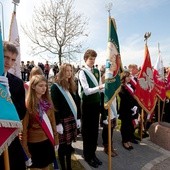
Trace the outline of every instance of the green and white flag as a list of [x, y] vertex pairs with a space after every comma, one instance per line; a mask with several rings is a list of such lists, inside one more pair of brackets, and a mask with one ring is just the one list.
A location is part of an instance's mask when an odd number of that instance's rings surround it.
[[121, 82], [120, 75], [122, 71], [121, 59], [120, 55], [120, 51], [118, 38], [116, 30], [116, 24], [114, 19], [110, 17], [109, 16], [108, 29], [108, 35], [107, 54], [106, 63], [105, 82], [105, 99], [104, 97], [105, 107], [106, 109], [111, 106], [113, 100], [116, 96], [120, 89]]

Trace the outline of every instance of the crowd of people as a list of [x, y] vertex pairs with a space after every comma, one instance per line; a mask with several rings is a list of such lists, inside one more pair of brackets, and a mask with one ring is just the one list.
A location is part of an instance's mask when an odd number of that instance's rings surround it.
[[[37, 66], [40, 67], [46, 78], [49, 79], [49, 75], [51, 68], [54, 76], [59, 72], [59, 67], [57, 63], [55, 61], [54, 64], [50, 65], [47, 60], [44, 65], [42, 62], [38, 62], [38, 65]], [[30, 73], [33, 67], [37, 65], [35, 65], [34, 61], [27, 61], [26, 65], [24, 62], [25, 61], [21, 61], [20, 69], [21, 71], [21, 77], [23, 81], [29, 81]]]
[[[27, 61], [26, 65], [24, 61], [21, 61], [20, 67], [21, 75], [21, 79], [26, 82], [29, 81], [30, 75], [32, 68], [36, 66], [40, 67], [46, 78], [49, 79], [50, 77], [48, 76], [52, 76], [55, 77], [58, 72], [59, 72], [60, 64], [57, 64], [55, 61], [53, 64], [49, 64], [49, 63], [47, 60], [44, 65], [42, 62], [38, 62], [37, 66], [34, 62], [34, 60], [30, 61]], [[80, 69], [79, 64], [76, 68], [73, 66], [74, 67], [74, 71], [76, 71], [76, 72]]]
[[[48, 60], [45, 64], [39, 63], [37, 67], [33, 61], [25, 64], [21, 61], [21, 68], [22, 80], [7, 72], [14, 65], [18, 52], [14, 44], [8, 42], [4, 42], [4, 60], [6, 83], [7, 88], [9, 88], [11, 94], [11, 98], [16, 108], [23, 125], [23, 129], [21, 137], [17, 137], [13, 140], [8, 149], [9, 153], [10, 170], [25, 170], [27, 166], [33, 170], [38, 168], [44, 170], [49, 170], [49, 165], [53, 163], [55, 166], [56, 156], [56, 152], [58, 152], [58, 159], [62, 170], [72, 170], [71, 162], [72, 146], [72, 142], [76, 142], [78, 133], [81, 132], [83, 143], [83, 156], [85, 161], [91, 166], [95, 168], [102, 166], [102, 162], [96, 155], [96, 151], [98, 143], [99, 125], [99, 121], [103, 128], [102, 132], [103, 150], [108, 155], [108, 110], [104, 108], [105, 70], [103, 66], [99, 69], [95, 62], [97, 55], [96, 51], [92, 49], [88, 49], [84, 54], [85, 65], [81, 68], [75, 71], [74, 67], [68, 63], [63, 63], [60, 67], [55, 63], [52, 69], [55, 77], [54, 81], [49, 89], [48, 79], [50, 67]], [[118, 96], [113, 100], [110, 115], [111, 113], [111, 157], [117, 156], [113, 143], [114, 137], [113, 133], [119, 118], [121, 122], [120, 130], [122, 139], [122, 147], [129, 151], [135, 148], [132, 143], [138, 144], [139, 140], [135, 135], [136, 128], [140, 127], [140, 113], [141, 109], [138, 103], [133, 96], [129, 89], [134, 90], [131, 80], [137, 81], [137, 77], [140, 70], [135, 64], [131, 64], [123, 73], [121, 77], [121, 87]], [[165, 102], [164, 114], [162, 117], [163, 121], [170, 122], [169, 116], [170, 104], [168, 96]], [[154, 121], [152, 116], [152, 121], [146, 118], [145, 127], [144, 125], [142, 131], [145, 136], [151, 122]], [[0, 155], [0, 169], [4, 170], [3, 155]], [[29, 165], [25, 163], [25, 153], [30, 159]], [[0, 77], [0, 84], [5, 80]], [[134, 125], [134, 121], [138, 121], [138, 125]], [[155, 114], [155, 121], [157, 120], [157, 114]], [[170, 68], [165, 71], [170, 72]]]

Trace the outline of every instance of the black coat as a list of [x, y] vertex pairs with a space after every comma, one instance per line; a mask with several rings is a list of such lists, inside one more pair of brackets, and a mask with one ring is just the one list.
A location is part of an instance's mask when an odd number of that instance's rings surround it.
[[134, 106], [138, 106], [138, 103], [137, 102], [126, 88], [126, 87], [122, 85], [121, 88], [121, 89], [119, 93], [120, 101], [119, 111], [118, 109], [119, 119], [123, 120], [121, 119], [128, 120], [132, 120], [132, 117], [133, 111], [131, 110]]
[[8, 73], [7, 72], [7, 77], [9, 82], [9, 86], [11, 95], [11, 98], [14, 104], [19, 116], [19, 117], [21, 121], [24, 117], [26, 113], [25, 98], [25, 93], [24, 84], [22, 80], [12, 74]]
[[[72, 111], [71, 111], [70, 107], [67, 102], [65, 98], [59, 89], [54, 83], [51, 87], [51, 96], [53, 103], [54, 106], [56, 110], [55, 113], [56, 124], [57, 124], [61, 123], [61, 119], [62, 121], [63, 119], [69, 117], [67, 116], [73, 115]], [[78, 93], [74, 94], [70, 93], [71, 94], [74, 101], [77, 107], [77, 119], [80, 119], [81, 117], [80, 100], [80, 96], [79, 98]]]

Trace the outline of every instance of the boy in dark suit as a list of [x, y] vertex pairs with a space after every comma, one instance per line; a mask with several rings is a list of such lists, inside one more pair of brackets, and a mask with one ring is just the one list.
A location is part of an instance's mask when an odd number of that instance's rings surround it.
[[83, 153], [85, 161], [91, 166], [95, 168], [96, 168], [100, 165], [102, 165], [102, 162], [97, 158], [95, 153], [97, 148], [98, 132], [100, 108], [100, 102], [101, 98], [100, 93], [104, 88], [104, 85], [101, 84], [101, 77], [98, 69], [94, 68], [94, 65], [97, 54], [94, 50], [90, 49], [85, 52], [84, 56], [84, 60], [86, 64], [79, 72], [79, 77], [78, 75], [80, 89], [79, 94], [81, 98], [82, 102], [82, 128], [83, 148]]
[[[8, 71], [14, 64], [16, 60], [18, 53], [18, 51], [14, 44], [11, 43], [6, 41], [3, 45], [4, 49], [4, 66], [5, 76], [0, 76], [0, 83], [5, 83], [7, 87], [8, 86], [10, 94], [11, 94], [11, 98], [18, 113], [20, 119], [21, 121], [24, 117], [26, 112], [25, 101], [25, 93], [23, 81], [17, 77], [10, 73], [8, 73]], [[16, 137], [12, 142], [8, 148], [9, 158], [10, 170], [26, 170], [24, 155], [21, 146], [19, 137]], [[4, 170], [4, 166], [3, 153], [0, 157], [0, 169], [3, 170]]]

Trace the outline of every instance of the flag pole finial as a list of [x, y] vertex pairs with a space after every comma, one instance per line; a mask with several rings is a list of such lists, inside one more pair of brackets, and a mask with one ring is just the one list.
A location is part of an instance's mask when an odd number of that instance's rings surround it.
[[12, 3], [14, 3], [14, 12], [16, 12], [16, 7], [20, 2], [20, 0], [13, 0]]
[[146, 41], [146, 45], [147, 45], [147, 41], [150, 36], [151, 36], [151, 32], [146, 32], [144, 36], [144, 41]]
[[109, 3], [105, 5], [105, 7], [109, 15], [109, 18], [111, 16], [110, 12], [112, 8], [113, 5], [112, 2], [109, 2]]

